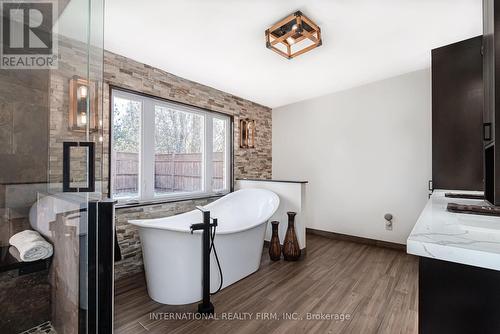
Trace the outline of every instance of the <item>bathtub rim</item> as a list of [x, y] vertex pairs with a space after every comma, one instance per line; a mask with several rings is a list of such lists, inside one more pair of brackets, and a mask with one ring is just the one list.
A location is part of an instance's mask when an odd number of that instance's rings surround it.
[[[195, 209], [190, 211], [172, 216], [148, 219], [140, 219], [128, 220], [129, 223], [140, 228], [149, 228], [161, 230], [166, 230], [184, 233], [191, 233], [189, 226], [181, 227], [172, 226], [164, 223], [174, 220], [181, 220], [190, 216], [199, 215], [198, 219], [202, 216], [196, 208]], [[224, 230], [216, 230], [216, 234], [232, 234], [248, 230], [260, 225], [268, 222], [269, 220], [279, 207], [280, 203], [280, 197], [275, 193], [266, 189], [246, 189], [238, 190], [222, 197], [213, 202], [201, 207], [202, 208], [210, 209], [213, 206], [218, 202], [228, 201], [228, 195], [229, 198], [240, 192], [252, 191], [257, 190], [257, 191], [267, 193], [273, 197], [275, 206], [265, 218], [252, 223], [241, 228], [237, 228]], [[203, 232], [200, 230], [192, 232], [198, 234]], [[196, 223], [195, 218], [192, 223]]]

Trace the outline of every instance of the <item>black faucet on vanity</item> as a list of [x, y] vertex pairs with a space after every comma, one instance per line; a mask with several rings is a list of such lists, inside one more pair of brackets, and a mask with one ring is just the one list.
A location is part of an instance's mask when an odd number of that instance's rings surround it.
[[198, 306], [198, 313], [205, 314], [214, 314], [214, 307], [210, 300], [210, 253], [212, 248], [213, 240], [212, 228], [216, 228], [218, 224], [217, 218], [210, 218], [210, 211], [206, 211], [201, 207], [195, 207], [202, 212], [203, 218], [203, 223], [193, 224], [190, 226], [191, 234], [196, 230], [202, 230], [202, 251], [203, 291], [203, 297], [202, 302]]

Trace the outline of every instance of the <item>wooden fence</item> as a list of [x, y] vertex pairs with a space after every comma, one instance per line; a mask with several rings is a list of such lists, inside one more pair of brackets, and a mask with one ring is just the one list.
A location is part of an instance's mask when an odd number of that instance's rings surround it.
[[[189, 191], [196, 191], [202, 189], [202, 154], [198, 153], [192, 154], [155, 154], [155, 193], [165, 193]], [[138, 190], [139, 157], [137, 153], [115, 152], [115, 159], [114, 188], [114, 193], [136, 193]], [[212, 185], [213, 189], [223, 189], [224, 164], [222, 152], [217, 152], [213, 154], [213, 172]]]

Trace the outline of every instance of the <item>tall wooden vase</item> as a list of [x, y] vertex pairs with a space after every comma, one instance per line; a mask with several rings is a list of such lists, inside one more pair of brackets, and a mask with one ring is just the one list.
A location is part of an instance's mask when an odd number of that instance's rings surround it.
[[279, 222], [277, 221], [273, 221], [271, 222], [272, 226], [272, 234], [270, 242], [269, 253], [270, 259], [273, 261], [279, 261], [281, 257], [281, 247], [279, 239], [278, 228]]
[[294, 227], [296, 212], [287, 212], [288, 218], [288, 226], [285, 237], [283, 247], [283, 253], [285, 261], [297, 261], [300, 257], [301, 252], [296, 235], [295, 230], [295, 225]]

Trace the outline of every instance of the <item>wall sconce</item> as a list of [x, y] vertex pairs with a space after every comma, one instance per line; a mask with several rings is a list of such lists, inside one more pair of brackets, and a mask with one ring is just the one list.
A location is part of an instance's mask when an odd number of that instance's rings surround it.
[[241, 119], [240, 122], [240, 148], [255, 148], [255, 120], [245, 119]]
[[71, 131], [84, 131], [88, 128], [90, 132], [97, 131], [98, 129], [97, 98], [97, 83], [86, 80], [75, 75], [70, 81], [69, 89], [70, 97], [69, 123]]

